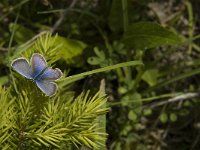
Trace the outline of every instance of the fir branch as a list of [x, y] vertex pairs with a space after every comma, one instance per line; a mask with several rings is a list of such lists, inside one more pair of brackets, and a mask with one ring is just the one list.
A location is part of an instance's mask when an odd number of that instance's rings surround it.
[[57, 50], [63, 45], [61, 44], [58, 45], [55, 43], [58, 35], [53, 36], [51, 32], [47, 32], [46, 34], [40, 36], [35, 42], [33, 46], [33, 47], [30, 48], [23, 53], [23, 56], [27, 58], [30, 58], [34, 52], [35, 54], [36, 52], [41, 54], [44, 55], [47, 60], [49, 64], [51, 64], [60, 59], [60, 57], [57, 52]]
[[[78, 144], [83, 144], [91, 148], [98, 148], [101, 142], [105, 139], [103, 135], [101, 134], [106, 135], [105, 133], [101, 133], [99, 128], [98, 127], [98, 123], [97, 118], [98, 116], [104, 114], [107, 110], [108, 112], [108, 108], [101, 108], [106, 102], [106, 97], [104, 96], [99, 96], [99, 92], [94, 96], [91, 98], [89, 98], [89, 92], [86, 93], [83, 97], [83, 93], [75, 99], [75, 100], [68, 109], [68, 114], [66, 117], [66, 123], [67, 121], [66, 127], [69, 131], [68, 138], [72, 139], [72, 142]], [[94, 142], [97, 141], [99, 142]]]
[[15, 116], [13, 104], [15, 99], [14, 97], [10, 97], [12, 96], [8, 93], [10, 93], [10, 89], [6, 90], [5, 88], [0, 87], [0, 104], [1, 102], [0, 109], [0, 142], [0, 149], [8, 149], [10, 145], [11, 141], [12, 132], [12, 128], [14, 128], [14, 124], [13, 123], [15, 119]]

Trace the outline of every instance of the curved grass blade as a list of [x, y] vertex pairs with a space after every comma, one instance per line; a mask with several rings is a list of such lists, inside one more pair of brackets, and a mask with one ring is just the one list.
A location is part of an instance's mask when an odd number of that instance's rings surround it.
[[97, 69], [90, 71], [85, 72], [78, 74], [66, 77], [58, 81], [60, 83], [62, 83], [62, 85], [66, 85], [71, 83], [77, 80], [79, 80], [89, 75], [98, 73], [112, 70], [123, 67], [134, 66], [142, 65], [144, 64], [140, 61], [130, 61], [128, 62], [120, 63], [118, 64], [105, 67]]

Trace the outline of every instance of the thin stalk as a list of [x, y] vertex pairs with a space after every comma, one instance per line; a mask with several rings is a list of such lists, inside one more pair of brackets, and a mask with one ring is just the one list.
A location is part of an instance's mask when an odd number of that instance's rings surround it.
[[[8, 58], [10, 58], [10, 53], [12, 44], [14, 37], [15, 32], [16, 30], [15, 25], [12, 31], [9, 43], [8, 48]], [[8, 67], [9, 65], [9, 70], [11, 74], [11, 80], [12, 78], [14, 88], [17, 93], [18, 93], [18, 91], [17, 86], [16, 86], [14, 77], [12, 73], [11, 66], [9, 63]], [[18, 11], [17, 16], [16, 16], [14, 24], [16, 24], [18, 21], [19, 16], [20, 12], [21, 11]], [[9, 62], [10, 64], [10, 61]]]
[[[128, 13], [128, 5], [127, 0], [123, 0], [121, 1], [122, 3], [123, 19], [123, 24], [124, 32], [127, 32], [129, 24]], [[126, 67], [128, 68], [123, 68], [125, 75], [125, 76], [127, 80], [127, 82], [130, 82], [132, 80], [131, 69], [130, 67]], [[131, 52], [129, 49], [127, 52], [127, 60], [130, 61], [131, 59]]]
[[[140, 81], [141, 81], [142, 76], [145, 70], [144, 66], [138, 66], [137, 71], [138, 69], [138, 72], [136, 76], [134, 84], [131, 90], [129, 91], [132, 93], [134, 93], [136, 90]], [[142, 63], [142, 59], [144, 54], [141, 50], [138, 50], [136, 55], [136, 59], [141, 61]]]
[[66, 84], [72, 83], [69, 81], [72, 81], [78, 79], [84, 78], [84, 77], [89, 75], [98, 73], [112, 70], [123, 67], [134, 66], [142, 65], [144, 64], [140, 61], [130, 61], [128, 62], [121, 63], [114, 65], [109, 66], [102, 68], [97, 69], [90, 71], [85, 72], [75, 75], [69, 76], [58, 81], [59, 82], [63, 83], [66, 82]]
[[127, 0], [122, 0], [122, 2], [121, 0], [122, 4], [123, 18], [123, 22], [124, 32], [126, 32], [128, 28], [129, 23], [128, 18], [128, 7]]
[[143, 92], [145, 93], [150, 92], [154, 90], [162, 87], [167, 85], [171, 83], [173, 83], [186, 78], [199, 74], [200, 74], [200, 70], [198, 67], [197, 69], [190, 71], [184, 73], [176, 76], [175, 77], [170, 79], [171, 80], [162, 81], [164, 82], [159, 83], [156, 85], [150, 88]]
[[[189, 32], [188, 30], [189, 39], [192, 40], [193, 38], [193, 31], [194, 27], [193, 20], [193, 14], [192, 7], [191, 3], [187, 1], [186, 4], [188, 13], [189, 25]], [[189, 45], [188, 49], [188, 53], [191, 54], [192, 48], [192, 42], [190, 42]]]
[[111, 102], [107, 104], [110, 106], [114, 106], [119, 105], [132, 103], [141, 102], [141, 101], [144, 102], [151, 101], [151, 102], [155, 100], [166, 98], [179, 96], [183, 93], [168, 93], [170, 94], [165, 94], [151, 97], [140, 99], [126, 100], [124, 103], [123, 101], [117, 102]]

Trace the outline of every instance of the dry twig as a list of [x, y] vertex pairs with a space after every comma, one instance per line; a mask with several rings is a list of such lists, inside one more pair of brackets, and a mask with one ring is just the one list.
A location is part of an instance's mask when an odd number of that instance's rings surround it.
[[197, 97], [199, 97], [200, 96], [200, 92], [195, 92], [197, 93], [188, 93], [174, 97], [164, 101], [159, 102], [155, 102], [144, 106], [143, 108], [153, 108], [161, 106], [167, 104], [176, 102], [185, 100], [190, 99]]
[[77, 1], [78, 0], [72, 0], [72, 1], [69, 7], [65, 9], [65, 10], [61, 12], [60, 17], [53, 26], [52, 29], [53, 34], [56, 30], [64, 20], [67, 13], [69, 9], [74, 7]]

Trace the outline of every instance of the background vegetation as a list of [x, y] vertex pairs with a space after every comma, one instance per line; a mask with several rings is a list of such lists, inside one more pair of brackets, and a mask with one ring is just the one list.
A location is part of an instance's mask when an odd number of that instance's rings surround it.
[[[62, 0], [58, 1], [50, 0], [1, 0], [0, 5], [0, 121], [0, 149], [93, 149], [126, 150], [200, 150], [200, 134], [199, 75], [200, 71], [199, 22], [199, 10], [200, 2], [196, 0], [166, 0]], [[58, 82], [59, 88], [58, 94], [52, 98], [45, 97], [34, 85], [13, 71], [10, 65], [13, 59], [23, 56], [29, 60], [33, 52], [38, 52], [44, 55], [49, 65], [60, 68], [64, 73], [64, 77]], [[105, 139], [107, 132], [107, 141]]]

